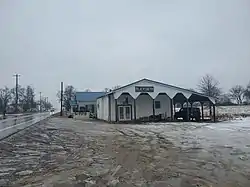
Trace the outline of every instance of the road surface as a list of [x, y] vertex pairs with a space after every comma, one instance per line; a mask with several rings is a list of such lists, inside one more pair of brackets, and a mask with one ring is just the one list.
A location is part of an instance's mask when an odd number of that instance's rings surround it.
[[154, 186], [159, 187], [163, 186], [184, 187], [250, 187], [250, 163], [249, 159], [250, 153], [250, 118], [232, 122], [216, 123], [169, 123], [163, 124], [155, 123], [143, 125], [121, 124], [117, 125], [91, 121], [87, 122], [64, 118], [51, 118], [41, 123], [30, 127], [0, 142], [1, 152], [0, 157], [0, 186], [46, 186], [50, 187], [110, 186]]

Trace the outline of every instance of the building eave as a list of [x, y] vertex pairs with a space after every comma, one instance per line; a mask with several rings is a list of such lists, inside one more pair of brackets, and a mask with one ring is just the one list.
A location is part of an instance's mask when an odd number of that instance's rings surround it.
[[171, 88], [177, 89], [181, 91], [189, 92], [191, 94], [195, 94], [200, 96], [209, 98], [210, 100], [214, 100], [215, 102], [216, 98], [211, 97], [195, 91], [191, 91], [191, 90], [176, 86], [171, 85], [156, 81], [145, 78], [139, 80], [126, 85], [111, 91], [106, 94], [102, 96], [97, 98], [98, 99], [104, 97], [105, 97], [118, 91], [125, 88], [130, 86], [134, 84], [136, 84], [142, 81], [146, 81], [151, 82], [155, 84], [159, 84], [163, 86], [165, 86]]

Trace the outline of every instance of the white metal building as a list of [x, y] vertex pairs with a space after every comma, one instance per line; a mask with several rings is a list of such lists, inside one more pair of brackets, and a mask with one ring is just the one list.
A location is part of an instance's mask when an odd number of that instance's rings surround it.
[[101, 97], [97, 98], [97, 119], [104, 120], [110, 122], [134, 121], [139, 120], [146, 117], [155, 116], [161, 114], [162, 119], [173, 119], [174, 113], [174, 107], [176, 103], [187, 103], [191, 104], [197, 101], [201, 103], [202, 109], [202, 119], [204, 119], [203, 112], [203, 103], [208, 102], [212, 104], [215, 114], [215, 100], [202, 94], [185, 89], [155, 81], [147, 79], [143, 79], [119, 88], [108, 93]]

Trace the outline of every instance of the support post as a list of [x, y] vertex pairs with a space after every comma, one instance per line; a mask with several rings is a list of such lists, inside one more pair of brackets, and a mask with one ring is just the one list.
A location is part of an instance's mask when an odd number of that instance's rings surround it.
[[[192, 110], [193, 106], [193, 102], [190, 102], [191, 107], [190, 111], [191, 111], [190, 117], [193, 111]], [[192, 117], [191, 122], [193, 119]]]
[[174, 117], [173, 114], [173, 99], [170, 99], [171, 111], [171, 120], [172, 122]]
[[[176, 104], [173, 99], [174, 109], [174, 116], [175, 118], [176, 108]], [[175, 120], [175, 119], [174, 118], [174, 120]]]
[[203, 102], [199, 102], [201, 103], [202, 117], [202, 121], [204, 121], [204, 103]]
[[153, 99], [153, 119], [155, 122], [155, 99]]
[[187, 104], [186, 108], [187, 106], [187, 121], [189, 121], [189, 111], [188, 100], [188, 98], [186, 102]]
[[116, 122], [118, 122], [118, 112], [117, 99], [115, 99], [115, 114]]
[[175, 116], [176, 108], [176, 104], [174, 100], [173, 99], [174, 105], [174, 119], [175, 121]]
[[136, 121], [136, 99], [134, 99], [134, 121]]
[[216, 115], [215, 112], [216, 114], [215, 109], [215, 104], [213, 104], [213, 121], [216, 122]]
[[212, 109], [211, 102], [209, 102], [209, 110], [210, 120], [212, 117]]

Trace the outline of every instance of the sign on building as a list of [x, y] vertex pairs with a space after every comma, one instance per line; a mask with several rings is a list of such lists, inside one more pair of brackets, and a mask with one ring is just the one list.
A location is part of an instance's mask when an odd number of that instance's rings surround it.
[[135, 86], [135, 92], [154, 92], [154, 87], [152, 86]]

